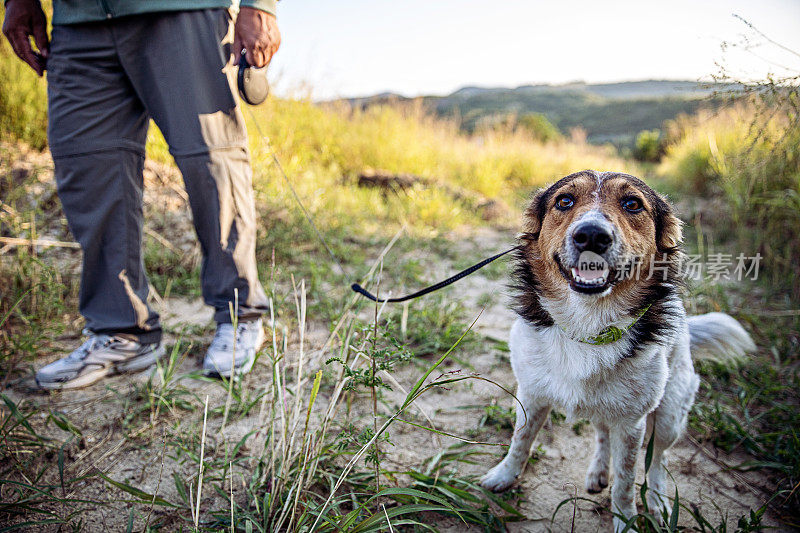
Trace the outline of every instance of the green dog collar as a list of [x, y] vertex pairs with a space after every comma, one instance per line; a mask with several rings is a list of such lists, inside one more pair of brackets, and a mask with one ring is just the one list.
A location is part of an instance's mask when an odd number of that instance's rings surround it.
[[[652, 304], [649, 304], [635, 314], [633, 321], [628, 326], [621, 328], [612, 325], [605, 328], [596, 335], [583, 338], [572, 339], [576, 341], [593, 345], [608, 345], [621, 339], [639, 320], [650, 308]], [[567, 332], [563, 327], [559, 326], [565, 333]]]

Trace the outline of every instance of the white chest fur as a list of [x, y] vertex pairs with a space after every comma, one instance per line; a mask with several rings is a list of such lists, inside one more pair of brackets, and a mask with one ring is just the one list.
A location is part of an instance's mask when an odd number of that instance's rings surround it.
[[636, 357], [622, 358], [629, 346], [626, 337], [612, 344], [597, 346], [574, 341], [559, 327], [535, 328], [520, 318], [513, 325], [510, 336], [511, 363], [519, 385], [519, 393], [559, 407], [572, 416], [591, 418], [639, 418], [656, 408], [663, 394], [668, 377], [667, 349], [658, 345], [638, 351]]

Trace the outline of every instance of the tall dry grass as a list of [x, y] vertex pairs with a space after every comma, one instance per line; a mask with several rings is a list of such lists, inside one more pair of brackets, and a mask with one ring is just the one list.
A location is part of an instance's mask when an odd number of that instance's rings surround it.
[[800, 264], [797, 260], [800, 253], [800, 132], [796, 104], [797, 92], [788, 90], [768, 99], [743, 101], [713, 113], [701, 112], [691, 117], [680, 117], [669, 126], [667, 151], [658, 169], [659, 174], [687, 192], [711, 199], [721, 200], [723, 208], [713, 214], [716, 227], [727, 228], [726, 233], [735, 240], [741, 252], [750, 256], [761, 253], [763, 271], [777, 291], [788, 290], [796, 301], [800, 296]]
[[[545, 143], [538, 141], [524, 131], [487, 130], [478, 135], [468, 135], [460, 131], [456, 122], [431, 117], [421, 105], [379, 106], [364, 110], [351, 108], [345, 104], [316, 105], [308, 100], [273, 99], [256, 108], [245, 108], [257, 191], [266, 209], [278, 208], [295, 202], [272, 162], [267, 144], [258, 133], [257, 123], [269, 141], [298, 191], [322, 226], [332, 229], [357, 229], [367, 234], [379, 232], [389, 235], [403, 224], [419, 235], [437, 233], [480, 221], [475, 206], [464, 200], [464, 196], [501, 200], [511, 207], [507, 220], [515, 220], [516, 209], [524, 203], [531, 190], [577, 170], [589, 168], [637, 172], [636, 163], [619, 158], [613, 149], [563, 139]], [[435, 185], [417, 187], [402, 194], [388, 194], [384, 191], [356, 187], [357, 175], [372, 170], [419, 175]], [[155, 159], [170, 163], [167, 145], [157, 130], [152, 129], [147, 152]], [[454, 198], [453, 190], [466, 192], [461, 198]]]

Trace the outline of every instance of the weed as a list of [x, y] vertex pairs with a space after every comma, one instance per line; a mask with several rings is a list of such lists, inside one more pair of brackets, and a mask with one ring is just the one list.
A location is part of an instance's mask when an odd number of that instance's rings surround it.
[[0, 488], [3, 496], [0, 506], [0, 519], [5, 524], [13, 524], [14, 528], [40, 528], [48, 526], [80, 526], [80, 516], [90, 506], [100, 506], [101, 502], [70, 496], [72, 486], [82, 480], [68, 477], [65, 473], [65, 461], [76, 436], [81, 432], [61, 414], [52, 414], [50, 420], [72, 435], [62, 443], [42, 435], [34, 429], [31, 418], [37, 414], [36, 406], [23, 401], [16, 403], [4, 394], [0, 394], [3, 403], [0, 409]]
[[[670, 137], [659, 172], [674, 182], [682, 185], [682, 190], [722, 201], [725, 208], [715, 210], [714, 220], [706, 222], [712, 227], [725, 230], [730, 235], [729, 240], [748, 256], [760, 253], [763, 258], [761, 276], [769, 278], [772, 292], [779, 293], [790, 290], [796, 300], [800, 295], [799, 275], [796, 258], [800, 247], [795, 230], [800, 223], [800, 183], [797, 178], [800, 173], [800, 158], [798, 154], [800, 127], [796, 118], [797, 111], [776, 100], [765, 117], [757, 103], [744, 101], [714, 114], [703, 113], [695, 117], [685, 117], [672, 122]], [[786, 102], [798, 100], [795, 88], [786, 97]]]
[[496, 401], [482, 408], [484, 412], [478, 424], [479, 429], [487, 425], [498, 430], [513, 431], [515, 424], [516, 417], [515, 410], [510, 408], [505, 408], [496, 404]]
[[7, 41], [3, 39], [0, 44], [0, 140], [22, 140], [37, 149], [43, 149], [47, 143], [47, 121], [45, 92], [46, 88], [45, 80], [40, 78], [25, 64], [17, 59]]
[[[723, 520], [715, 527], [695, 504], [691, 503], [687, 506], [682, 500], [676, 488], [674, 497], [670, 498], [671, 504], [661, 509], [650, 509], [648, 504], [647, 497], [650, 490], [646, 478], [652, 463], [654, 444], [654, 434], [648, 441], [646, 448], [644, 461], [645, 471], [645, 479], [639, 487], [639, 497], [641, 501], [642, 511], [633, 516], [627, 517], [615, 512], [610, 513], [615, 517], [621, 519], [624, 524], [622, 532], [653, 533], [671, 533], [682, 529], [679, 524], [682, 511], [687, 512], [694, 522], [691, 530], [712, 533], [728, 533], [728, 519], [722, 512]], [[752, 510], [738, 518], [736, 532], [741, 533], [762, 530], [761, 520], [767, 508], [766, 504], [757, 510]], [[575, 512], [579, 501], [589, 502], [597, 509], [605, 508], [603, 504], [589, 498], [580, 497], [576, 496], [563, 500], [558, 504], [551, 518], [551, 524], [562, 508], [570, 504], [573, 508], [572, 523], [574, 529]]]
[[58, 270], [21, 248], [16, 253], [15, 269], [9, 272], [5, 265], [0, 265], [0, 322], [0, 362], [4, 370], [3, 386], [19, 371], [22, 364], [32, 362], [33, 356], [49, 337], [61, 332], [63, 326], [61, 320], [64, 313], [64, 297], [67, 289]]
[[372, 324], [362, 324], [356, 326], [350, 338], [351, 348], [347, 352], [356, 359], [364, 357], [370, 360], [372, 364], [368, 368], [351, 367], [352, 360], [343, 360], [337, 357], [329, 359], [326, 364], [335, 362], [340, 364], [345, 377], [348, 381], [343, 390], [348, 391], [368, 390], [375, 388], [379, 391], [384, 389], [391, 390], [391, 385], [385, 382], [379, 374], [393, 371], [397, 365], [408, 361], [413, 355], [400, 342], [388, 333], [392, 328], [391, 319], [385, 323], [380, 325], [377, 332]]
[[[455, 341], [459, 339], [467, 327], [463, 319], [465, 313], [463, 304], [446, 296], [448, 291], [433, 295], [422, 301], [412, 302], [409, 306], [406, 331], [404, 339], [416, 357], [429, 357], [438, 354], [452, 346]], [[466, 351], [473, 349], [479, 341], [477, 334], [471, 332], [462, 340], [461, 348]], [[390, 313], [391, 324], [399, 324], [402, 318], [400, 309]], [[461, 364], [470, 368], [466, 361], [455, 359]], [[434, 330], [437, 335], [430, 335]]]
[[482, 308], [491, 306], [494, 302], [495, 298], [493, 293], [489, 292], [480, 295], [476, 302], [476, 305]]
[[[159, 360], [146, 382], [140, 385], [135, 383], [129, 396], [123, 398], [125, 415], [122, 425], [132, 431], [134, 436], [142, 433], [147, 429], [155, 428], [161, 414], [165, 414], [174, 419], [180, 416], [184, 412], [190, 412], [195, 410], [200, 401], [196, 394], [182, 386], [177, 371], [192, 346], [182, 349], [181, 343], [177, 342], [170, 351], [165, 361]], [[142, 427], [142, 416], [146, 417], [147, 425]]]
[[[445, 371], [450, 361], [482, 347], [452, 289], [396, 309], [364, 308], [346, 291], [349, 278], [374, 281], [376, 266], [367, 272], [368, 259], [383, 265], [382, 279], [395, 290], [429, 281], [433, 256], [455, 271], [475, 263], [481, 254], [463, 254], [458, 229], [485, 223], [471, 197], [501, 200], [510, 207], [499, 221], [511, 221], [531, 189], [580, 168], [640, 169], [609, 150], [560, 139], [537, 143], [535, 133], [498, 128], [473, 136], [461, 132], [456, 121], [434, 119], [418, 106], [378, 106], [365, 110], [300, 100], [272, 99], [254, 112], [299, 194], [346, 272], [333, 267], [275, 167], [264, 139], [251, 135], [256, 200], [262, 223], [256, 250], [263, 280], [269, 279], [274, 316], [297, 331], [276, 330], [258, 362], [267, 377], [216, 381], [178, 372], [189, 348], [177, 341], [153, 374], [111, 399], [124, 414], [108, 427], [108, 437], [123, 432], [117, 448], [98, 446], [104, 455], [116, 448], [160, 459], [157, 482], [145, 486], [131, 477], [91, 469], [96, 433], [69, 419], [66, 411], [4, 397], [0, 410], [0, 518], [5, 526], [84, 528], [91, 509], [105, 505], [127, 520], [128, 530], [337, 530], [434, 529], [440, 516], [493, 531], [523, 517], [516, 509], [519, 489], [500, 496], [485, 492], [463, 468], [485, 463], [490, 453], [472, 443], [440, 448], [420, 467], [397, 469], [387, 467], [397, 421], [441, 437], [449, 434], [410, 414], [420, 396], [484, 377]], [[761, 129], [769, 134], [754, 138], [744, 127], [751, 111], [746, 105], [729, 112], [678, 120], [668, 132], [659, 178], [671, 190], [701, 192], [730, 209], [730, 215], [699, 216], [698, 242], [720, 246], [734, 242], [769, 257], [768, 282], [740, 288], [703, 285], [690, 294], [689, 309], [738, 311], [763, 349], [737, 370], [702, 362], [698, 367], [705, 380], [690, 420], [692, 433], [725, 450], [742, 450], [752, 459], [730, 468], [767, 471], [773, 483], [771, 505], [792, 520], [798, 508], [798, 456], [798, 324], [796, 315], [759, 315], [760, 310], [792, 312], [798, 299], [785, 290], [796, 285], [797, 167], [796, 133], [780, 115]], [[77, 293], [77, 254], [48, 252], [26, 245], [0, 258], [0, 365], [3, 387], [26, 370], [65, 326], [76, 327], [71, 310]], [[27, 174], [12, 166], [24, 148], [4, 144], [0, 146], [0, 230], [4, 236], [35, 239], [43, 229], [68, 238], [47, 169]], [[1, 44], [0, 49], [0, 130], [5, 141], [26, 143], [39, 150], [46, 145], [44, 85]], [[199, 295], [197, 255], [164, 245], [170, 226], [162, 220], [158, 235], [145, 233], [145, 263], [156, 291], [166, 295]], [[419, 187], [397, 195], [357, 186], [357, 176], [370, 169], [416, 174], [443, 186]], [[675, 494], [665, 525], [671, 531], [680, 512], [700, 531], [724, 531], [734, 523], [724, 517], [717, 525]], [[513, 409], [480, 405], [480, 427], [511, 432], [514, 422]], [[306, 345], [306, 320], [333, 325], [324, 349], [311, 351]], [[147, 148], [152, 159], [170, 162], [168, 146], [156, 128], [151, 128]], [[745, 532], [761, 528], [767, 506], [738, 517], [736, 527]], [[395, 261], [383, 261], [382, 242], [402, 228]], [[80, 497], [87, 485], [111, 487], [115, 494], [101, 501]], [[635, 530], [659, 530], [647, 508], [630, 526]], [[497, 261], [480, 272], [492, 281], [505, 275], [505, 266]], [[492, 341], [498, 359], [507, 364], [508, 343]], [[417, 372], [407, 391], [395, 373]], [[248, 430], [233, 437], [232, 426], [245, 418]], [[206, 332], [196, 329], [169, 331], [185, 338]], [[558, 426], [566, 417], [553, 410], [551, 421]], [[778, 131], [790, 133], [778, 151]], [[491, 305], [492, 296], [483, 294], [478, 304]], [[197, 388], [205, 388], [211, 398], [202, 401]], [[304, 283], [286, 282], [289, 271]], [[56, 392], [48, 401], [68, 402]], [[86, 475], [74, 476], [76, 464]], [[158, 495], [169, 484], [170, 495]]]
[[195, 263], [190, 254], [179, 255], [174, 251], [158, 243], [146, 242], [144, 249], [144, 261], [149, 280], [158, 293], [164, 297], [175, 296], [190, 296], [199, 297], [201, 293], [200, 280], [200, 268]]

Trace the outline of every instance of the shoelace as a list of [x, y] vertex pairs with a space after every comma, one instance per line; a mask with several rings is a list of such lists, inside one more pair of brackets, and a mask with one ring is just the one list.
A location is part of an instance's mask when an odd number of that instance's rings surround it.
[[68, 358], [75, 361], [80, 361], [86, 358], [92, 350], [98, 347], [103, 347], [108, 345], [112, 342], [113, 338], [107, 335], [92, 335], [77, 349], [70, 354]]
[[[211, 347], [221, 350], [227, 350], [229, 346], [231, 346], [233, 342], [233, 325], [229, 323], [219, 324], [214, 338], [211, 343]], [[236, 343], [238, 346], [241, 342], [241, 335], [247, 330], [247, 323], [242, 323], [238, 325], [236, 332]]]

